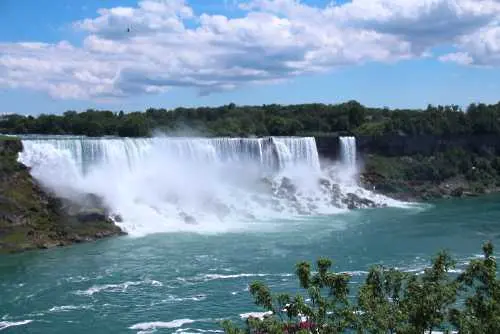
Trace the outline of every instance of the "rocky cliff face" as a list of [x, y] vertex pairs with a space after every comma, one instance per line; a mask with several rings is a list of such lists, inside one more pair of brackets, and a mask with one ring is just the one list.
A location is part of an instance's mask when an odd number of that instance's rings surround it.
[[494, 135], [477, 135], [445, 136], [434, 136], [430, 135], [412, 136], [386, 135], [388, 136], [372, 137], [364, 136], [358, 137], [358, 150], [362, 153], [370, 153], [388, 156], [409, 156], [418, 154], [428, 156], [441, 152], [458, 149], [473, 153], [481, 154], [488, 152], [495, 153], [500, 152], [500, 136]]
[[[500, 136], [494, 135], [450, 136], [416, 136], [387, 135], [383, 136], [356, 136], [357, 149], [362, 165], [362, 172], [360, 176], [361, 184], [368, 188], [395, 198], [406, 200], [427, 200], [439, 198], [472, 196], [500, 191]], [[340, 153], [340, 146], [338, 137], [316, 137], [318, 151], [321, 157], [338, 161]]]
[[30, 249], [43, 248], [66, 245], [73, 243], [93, 240], [114, 235], [122, 234], [122, 231], [107, 218], [104, 211], [100, 208], [84, 208], [70, 212], [64, 208], [70, 204], [73, 208], [76, 203], [66, 203], [43, 190], [40, 186], [31, 176], [28, 169], [17, 161], [18, 152], [22, 151], [22, 144], [20, 140], [8, 137], [0, 139], [0, 253], [21, 251]]
[[[413, 136], [391, 135], [386, 135], [382, 136], [356, 136], [357, 146], [358, 152], [363, 155], [373, 154], [390, 157], [420, 155], [429, 156], [454, 149], [459, 149], [480, 154], [486, 151], [496, 153], [500, 153], [500, 136], [495, 135], [447, 136], [437, 136], [429, 135]], [[315, 137], [319, 154], [324, 158], [336, 160], [339, 158], [340, 150], [339, 138], [336, 136]]]

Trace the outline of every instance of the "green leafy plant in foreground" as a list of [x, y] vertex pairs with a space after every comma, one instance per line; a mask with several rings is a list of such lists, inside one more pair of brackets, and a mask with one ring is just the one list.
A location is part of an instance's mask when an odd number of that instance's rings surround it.
[[467, 295], [464, 307], [452, 309], [451, 314], [451, 321], [462, 333], [500, 333], [500, 282], [497, 278], [497, 267], [496, 260], [493, 255], [493, 245], [487, 242], [483, 247], [483, 259], [472, 260], [466, 269], [458, 278], [461, 288]]
[[356, 298], [351, 298], [349, 288], [350, 276], [343, 273], [336, 273], [331, 271], [332, 262], [328, 259], [318, 259], [314, 273], [308, 262], [300, 262], [295, 268], [301, 291], [294, 296], [282, 293], [274, 295], [263, 282], [253, 282], [249, 288], [256, 304], [269, 313], [262, 319], [249, 317], [246, 321], [246, 326], [241, 328], [228, 321], [223, 322], [222, 326], [227, 334], [265, 334], [340, 333], [431, 333], [437, 330], [446, 332], [473, 333], [500, 333], [500, 282], [497, 277], [496, 260], [493, 256], [493, 245], [488, 241], [483, 247], [483, 258], [471, 261], [463, 273], [457, 276], [452, 273], [456, 263], [447, 252], [440, 252], [432, 261], [432, 265], [421, 273], [410, 274], [398, 270], [375, 266], [370, 270], [363, 285], [359, 288]]

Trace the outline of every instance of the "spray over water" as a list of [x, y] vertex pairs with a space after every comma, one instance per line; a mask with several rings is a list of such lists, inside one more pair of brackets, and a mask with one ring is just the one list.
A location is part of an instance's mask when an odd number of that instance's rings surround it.
[[299, 215], [332, 214], [345, 211], [349, 205], [345, 200], [348, 193], [358, 192], [358, 196], [368, 197], [376, 205], [391, 204], [391, 200], [371, 193], [356, 186], [351, 177], [356, 174], [355, 141], [350, 138], [342, 148], [341, 177], [322, 171], [314, 137], [228, 138], [176, 138], [162, 137], [133, 139], [111, 138], [96, 139], [71, 137], [67, 138], [32, 138], [23, 140], [24, 149], [19, 158], [20, 162], [31, 168], [31, 174], [46, 187], [61, 197], [74, 200], [88, 194], [99, 196], [110, 213], [120, 215], [122, 219], [117, 224], [128, 233], [138, 235], [151, 233], [176, 231], [219, 232], [247, 229], [253, 226], [260, 229], [270, 226], [266, 221], [278, 219], [290, 219]]

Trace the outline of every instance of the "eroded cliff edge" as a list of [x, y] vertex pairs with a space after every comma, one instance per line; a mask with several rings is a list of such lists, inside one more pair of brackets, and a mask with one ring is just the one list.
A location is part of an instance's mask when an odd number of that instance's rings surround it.
[[[360, 179], [362, 185], [367, 188], [394, 198], [413, 201], [415, 200], [424, 201], [444, 198], [473, 196], [500, 192], [500, 136], [496, 135], [418, 136], [386, 135], [384, 136], [356, 136], [356, 141], [361, 174]], [[333, 136], [316, 137], [319, 154], [324, 158], [338, 161], [340, 153], [339, 137]]]
[[34, 249], [56, 247], [123, 234], [120, 228], [107, 218], [104, 210], [98, 206], [91, 207], [67, 202], [57, 198], [42, 188], [31, 176], [27, 167], [17, 162], [18, 153], [22, 150], [22, 143], [19, 139], [12, 137], [1, 137], [0, 142], [0, 253], [8, 253]]

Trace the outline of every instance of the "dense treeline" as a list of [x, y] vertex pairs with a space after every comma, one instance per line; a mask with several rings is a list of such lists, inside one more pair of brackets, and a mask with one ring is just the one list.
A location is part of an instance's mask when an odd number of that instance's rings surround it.
[[347, 274], [330, 271], [332, 263], [329, 259], [319, 259], [314, 272], [308, 262], [299, 263], [295, 269], [302, 290], [294, 296], [286, 293], [274, 294], [263, 282], [254, 282], [249, 289], [257, 305], [270, 313], [263, 319], [249, 318], [245, 328], [239, 328], [230, 322], [224, 321], [223, 326], [227, 334], [293, 334], [322, 333], [326, 334], [341, 333], [380, 333], [417, 334], [432, 333], [439, 330], [448, 333], [500, 333], [500, 281], [497, 277], [497, 265], [492, 244], [488, 242], [483, 247], [483, 258], [472, 260], [460, 275], [452, 274], [456, 262], [445, 252], [441, 252], [432, 260], [432, 266], [426, 269], [420, 274], [403, 272], [378, 266], [372, 268], [368, 274], [365, 282], [360, 288], [355, 299], [350, 293], [350, 278]]
[[353, 133], [361, 135], [404, 134], [410, 135], [425, 134], [439, 135], [500, 133], [500, 103], [494, 105], [472, 104], [465, 110], [455, 105], [449, 106], [428, 106], [425, 110], [379, 109], [366, 107], [355, 101], [335, 105], [315, 104], [289, 105], [238, 106], [231, 104], [219, 107], [179, 108], [173, 110], [159, 109], [149, 109], [144, 112], [134, 112], [130, 113], [90, 110], [83, 112], [68, 111], [61, 115], [49, 115], [43, 114], [37, 117], [16, 115], [3, 116], [0, 120], [0, 132], [12, 134], [66, 134], [96, 136], [123, 136], [132, 137], [153, 135], [154, 131], [177, 132], [183, 133], [187, 130], [195, 130], [198, 134], [218, 136], [242, 136], [255, 135], [259, 136], [274, 135], [314, 135], [340, 133]]

